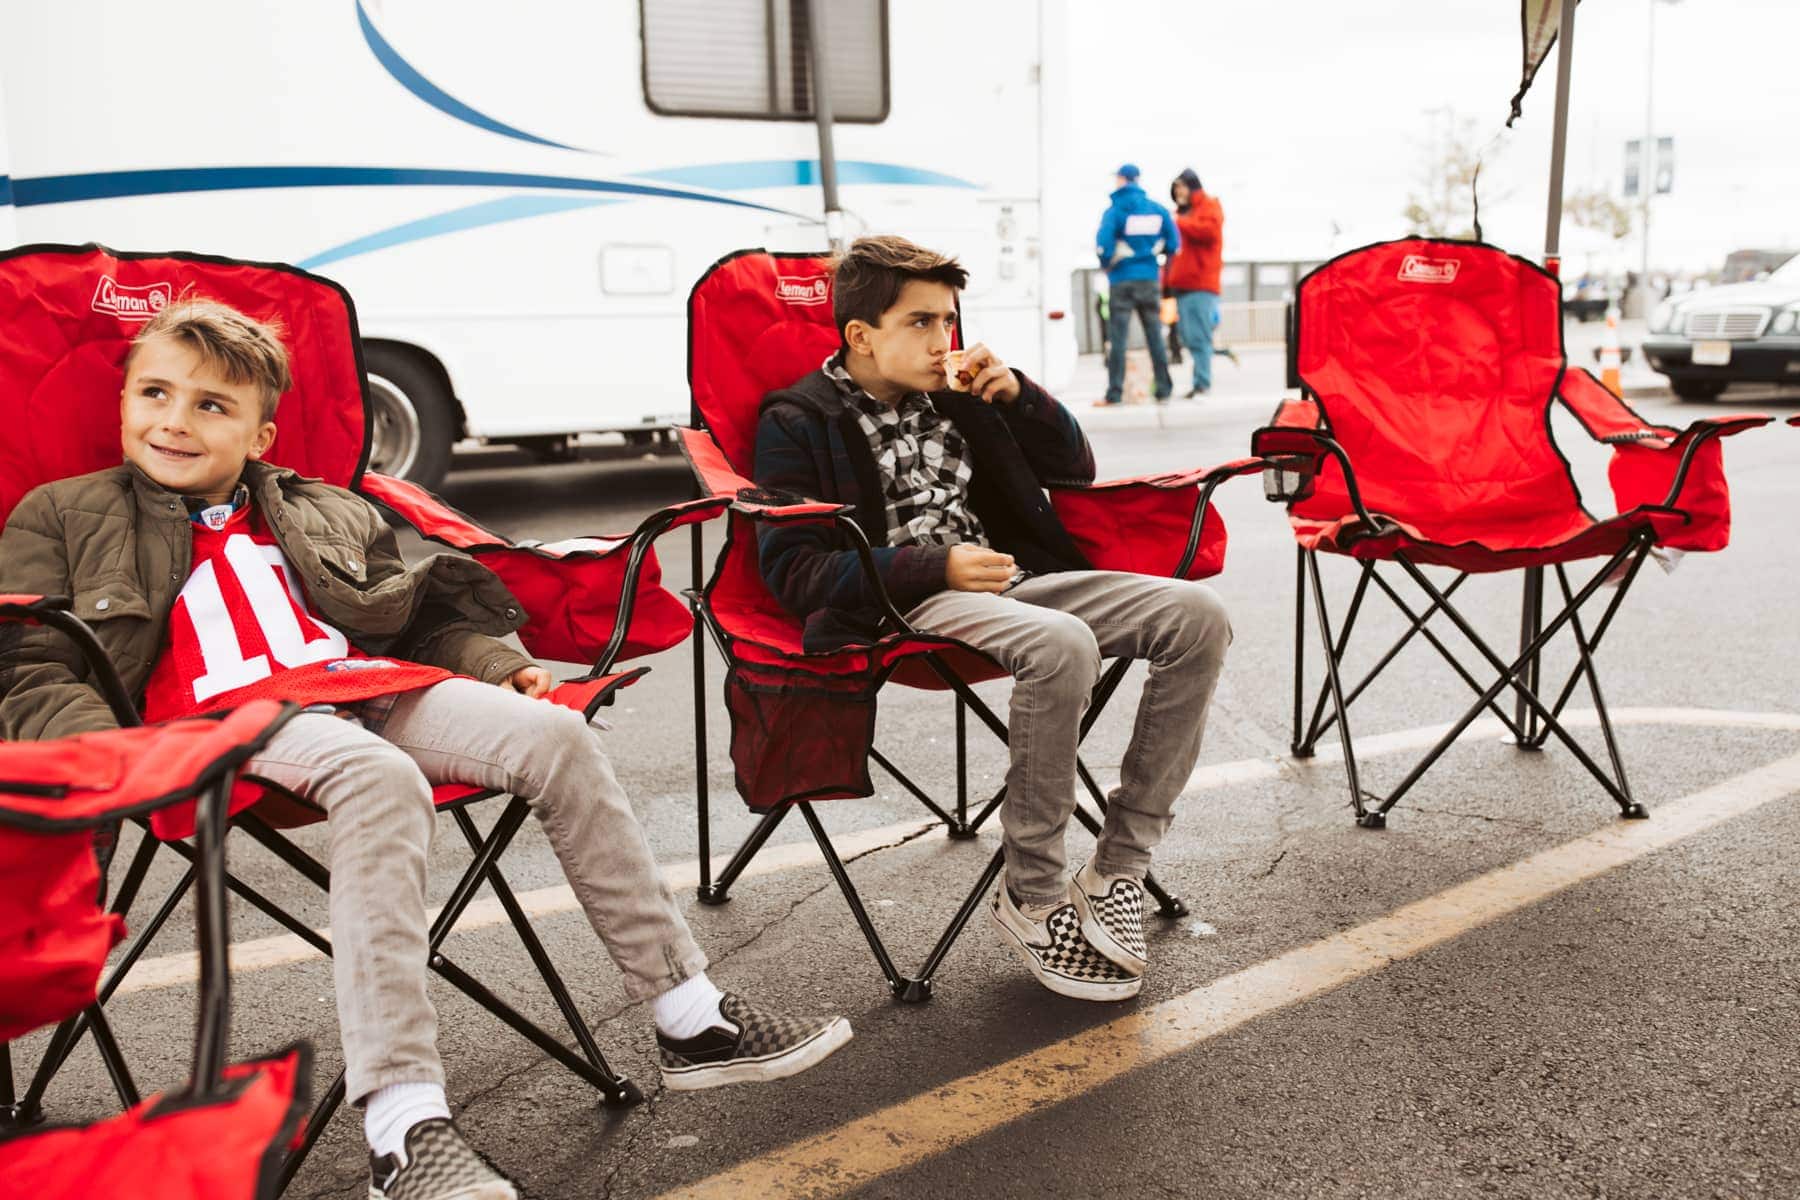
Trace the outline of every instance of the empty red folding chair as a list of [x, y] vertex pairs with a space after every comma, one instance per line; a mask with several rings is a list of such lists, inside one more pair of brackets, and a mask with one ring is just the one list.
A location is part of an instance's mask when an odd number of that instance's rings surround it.
[[[534, 656], [564, 662], [593, 662], [592, 670], [558, 687], [551, 699], [590, 715], [645, 672], [609, 673], [619, 660], [676, 646], [693, 628], [688, 605], [662, 587], [652, 541], [670, 528], [718, 514], [725, 501], [700, 500], [655, 513], [628, 535], [551, 543], [510, 543], [410, 483], [369, 473], [370, 418], [353, 303], [337, 284], [291, 267], [179, 254], [124, 254], [97, 247], [36, 247], [0, 256], [0, 419], [34, 436], [7, 439], [0, 453], [0, 521], [37, 484], [116, 465], [120, 459], [118, 412], [122, 362], [131, 339], [153, 310], [189, 292], [280, 323], [291, 355], [294, 388], [281, 399], [279, 434], [266, 460], [359, 491], [409, 521], [425, 536], [463, 551], [495, 570], [524, 608], [521, 639]], [[614, 1103], [636, 1102], [637, 1087], [610, 1068], [501, 872], [499, 861], [530, 809], [512, 796], [487, 834], [479, 832], [469, 809], [497, 793], [449, 785], [434, 794], [470, 844], [473, 859], [431, 928], [432, 968]], [[484, 882], [499, 900], [575, 1040], [573, 1047], [546, 1031], [446, 956], [442, 943]], [[232, 796], [232, 822], [323, 889], [329, 882], [328, 870], [277, 830], [322, 820], [324, 814], [272, 786], [245, 783]], [[127, 912], [161, 843], [193, 860], [180, 825], [159, 825], [140, 843], [115, 896], [113, 911]], [[18, 1107], [22, 1119], [36, 1118], [49, 1082], [89, 1023], [84, 1016], [60, 1027]], [[324, 954], [331, 946], [315, 930], [234, 875], [227, 877], [229, 888]], [[103, 1004], [160, 927], [193, 877], [191, 872], [127, 949], [100, 989]], [[103, 662], [92, 673], [123, 725], [137, 722], [134, 702]], [[309, 1123], [306, 1143], [286, 1168], [290, 1176], [344, 1095], [341, 1073]]]
[[[832, 264], [827, 256], [747, 250], [724, 258], [706, 272], [691, 293], [689, 373], [694, 427], [683, 432], [683, 444], [702, 495], [731, 505], [726, 541], [709, 581], [690, 598], [727, 666], [725, 689], [737, 790], [761, 821], [715, 880], [710, 874], [703, 645], [693, 647], [702, 902], [717, 904], [790, 810], [799, 809], [896, 997], [910, 1002], [928, 999], [933, 975], [1002, 866], [997, 851], [917, 973], [902, 975], [876, 931], [814, 807], [815, 801], [873, 794], [868, 763], [878, 764], [958, 838], [972, 838], [1004, 800], [1004, 788], [970, 817], [967, 792], [965, 730], [969, 710], [1004, 741], [1007, 727], [970, 689], [970, 684], [1004, 675], [991, 659], [952, 639], [913, 631], [883, 592], [887, 619], [877, 641], [822, 654], [802, 649], [802, 623], [781, 606], [762, 581], [755, 531], [760, 522], [827, 521], [839, 524], [865, 553], [865, 570], [881, 592], [881, 579], [866, 556], [870, 541], [850, 508], [762, 492], [749, 480], [760, 401], [815, 369], [838, 345], [830, 295]], [[1212, 469], [1052, 490], [1055, 510], [1093, 567], [1195, 579], [1208, 578], [1222, 569], [1227, 537], [1209, 496], [1223, 479], [1261, 469], [1260, 461], [1246, 460]], [[877, 692], [887, 683], [955, 692], [958, 795], [953, 807], [940, 804], [873, 744]], [[1129, 660], [1114, 662], [1102, 676], [1081, 727], [1086, 734], [1125, 675]], [[1145, 883], [1166, 917], [1186, 913], [1185, 906], [1151, 878]], [[1104, 794], [1084, 764], [1078, 775], [1096, 804], [1104, 810]], [[693, 547], [695, 580], [704, 573], [697, 529]], [[1076, 814], [1093, 833], [1100, 823], [1078, 804]]]
[[[1343, 749], [1351, 799], [1359, 824], [1380, 828], [1388, 811], [1484, 710], [1493, 713], [1521, 748], [1538, 749], [1554, 734], [1631, 818], [1646, 815], [1630, 788], [1592, 657], [1651, 550], [1720, 550], [1728, 542], [1730, 510], [1719, 439], [1768, 422], [1761, 416], [1713, 416], [1679, 430], [1646, 422], [1585, 371], [1566, 367], [1560, 289], [1556, 278], [1525, 260], [1480, 243], [1409, 238], [1351, 251], [1301, 280], [1295, 317], [1301, 399], [1284, 403], [1252, 442], [1257, 453], [1284, 460], [1267, 475], [1269, 497], [1287, 502], [1298, 547], [1293, 753], [1304, 758], [1335, 723]], [[1447, 660], [1477, 699], [1385, 797], [1364, 794], [1346, 716], [1350, 706], [1414, 636], [1421, 636]], [[1524, 595], [1519, 648], [1509, 660], [1490, 646], [1451, 601], [1470, 574], [1522, 570]], [[1592, 437], [1614, 448], [1609, 472], [1619, 514], [1600, 520], [1586, 510], [1550, 429], [1550, 409], [1560, 400]], [[1393, 601], [1410, 624], [1354, 687], [1342, 679], [1346, 649], [1371, 583]], [[1612, 767], [1606, 770], [1572, 737], [1559, 717], [1584, 677]], [[1336, 630], [1326, 607], [1318, 562], [1321, 552], [1347, 556], [1361, 567], [1351, 600]], [[1542, 651], [1566, 626], [1571, 632], [1577, 663], [1554, 698], [1542, 688]], [[1325, 662], [1325, 679], [1308, 719], [1305, 710], [1304, 642], [1309, 591]], [[1426, 625], [1441, 612], [1470, 643], [1495, 677], [1483, 684]], [[1423, 591], [1426, 603], [1415, 610], [1377, 567], [1393, 563]], [[1617, 584], [1598, 621], [1587, 627], [1580, 612], [1609, 582]], [[1571, 583], [1566, 565], [1594, 557], [1603, 561], [1578, 587]], [[1455, 569], [1455, 579], [1440, 587], [1421, 568], [1434, 564]], [[1545, 571], [1553, 573], [1562, 603], [1545, 611]], [[1499, 701], [1510, 688], [1516, 704], [1509, 714]]]
[[[310, 1106], [311, 1048], [302, 1042], [246, 1063], [228, 1063], [230, 1011], [224, 841], [226, 812], [236, 772], [296, 710], [265, 699], [218, 716], [91, 734], [52, 742], [0, 745], [0, 976], [0, 1043], [84, 1009], [91, 1014], [102, 1058], [127, 1097], [127, 1112], [95, 1124], [0, 1132], [0, 1196], [50, 1200], [124, 1196], [193, 1200], [272, 1198], [278, 1193], [282, 1165]], [[102, 855], [110, 828], [128, 817], [158, 816], [176, 806], [187, 809], [197, 844], [196, 916], [201, 982], [192, 1068], [185, 1086], [140, 1100], [96, 1001], [96, 984], [108, 953], [125, 932], [121, 916], [104, 908]], [[70, 621], [66, 599], [0, 595], [0, 621]], [[11, 1105], [10, 1072], [4, 1073], [0, 1104]]]

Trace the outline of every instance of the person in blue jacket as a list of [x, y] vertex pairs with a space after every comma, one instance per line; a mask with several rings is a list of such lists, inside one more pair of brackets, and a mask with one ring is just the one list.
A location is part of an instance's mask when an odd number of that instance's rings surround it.
[[1180, 239], [1168, 209], [1149, 198], [1137, 181], [1140, 173], [1135, 163], [1120, 166], [1110, 204], [1101, 220], [1095, 242], [1098, 257], [1109, 278], [1110, 308], [1108, 323], [1108, 385], [1103, 405], [1117, 405], [1122, 399], [1126, 352], [1131, 314], [1137, 313], [1151, 354], [1157, 403], [1166, 402], [1173, 389], [1160, 322], [1161, 276], [1157, 255], [1172, 256], [1180, 249]]

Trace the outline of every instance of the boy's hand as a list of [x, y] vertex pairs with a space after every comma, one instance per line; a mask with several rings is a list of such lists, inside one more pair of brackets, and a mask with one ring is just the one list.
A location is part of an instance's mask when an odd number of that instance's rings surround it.
[[513, 690], [530, 698], [540, 698], [553, 689], [554, 681], [550, 673], [540, 666], [533, 665], [521, 668], [508, 679], [507, 686]]
[[1011, 403], [1019, 397], [1021, 388], [1016, 374], [1008, 367], [982, 342], [966, 350], [963, 361], [964, 369], [973, 375], [968, 391], [988, 403]]
[[948, 588], [960, 591], [998, 593], [1003, 592], [1016, 572], [1013, 557], [973, 543], [962, 543], [951, 546], [946, 562], [945, 579]]

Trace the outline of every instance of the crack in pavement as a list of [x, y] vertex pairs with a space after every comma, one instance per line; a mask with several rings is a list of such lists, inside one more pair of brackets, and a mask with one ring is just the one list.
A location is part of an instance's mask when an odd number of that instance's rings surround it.
[[644, 1097], [638, 1121], [632, 1123], [632, 1129], [623, 1140], [623, 1145], [619, 1147], [614, 1162], [601, 1181], [600, 1200], [610, 1200], [616, 1176], [625, 1165], [631, 1161], [638, 1144], [646, 1135], [652, 1126], [660, 1104], [667, 1091], [658, 1070], [656, 1086]]
[[[833, 886], [835, 880], [828, 874], [825, 882], [794, 901], [782, 912], [766, 921], [748, 937], [716, 955], [708, 954], [712, 965], [719, 965], [757, 941], [771, 929], [785, 922], [801, 906]], [[901, 847], [944, 828], [941, 822], [934, 823], [890, 842], [872, 847], [843, 860], [846, 867], [874, 854]]]
[[1540, 832], [1545, 832], [1544, 826], [1537, 822], [1488, 814], [1429, 808], [1414, 805], [1408, 806], [1410, 811], [1434, 815], [1443, 815], [1458, 818], [1477, 820], [1485, 822], [1511, 825]]
[[1286, 857], [1289, 851], [1284, 849], [1270, 862], [1266, 869], [1258, 873], [1257, 878], [1268, 878], [1272, 876], [1280, 862]]

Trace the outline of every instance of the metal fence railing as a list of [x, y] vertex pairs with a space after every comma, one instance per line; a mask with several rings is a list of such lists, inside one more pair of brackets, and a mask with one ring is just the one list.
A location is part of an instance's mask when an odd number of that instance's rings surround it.
[[[1221, 268], [1221, 322], [1217, 337], [1226, 345], [1281, 344], [1286, 340], [1285, 306], [1291, 301], [1297, 280], [1318, 265], [1317, 261], [1285, 260], [1279, 261], [1227, 262]], [[1103, 340], [1098, 298], [1105, 289], [1104, 274], [1099, 268], [1087, 268], [1073, 272], [1071, 300], [1078, 348], [1081, 353], [1100, 353]], [[1141, 348], [1143, 339], [1140, 327], [1134, 321], [1128, 345]]]

